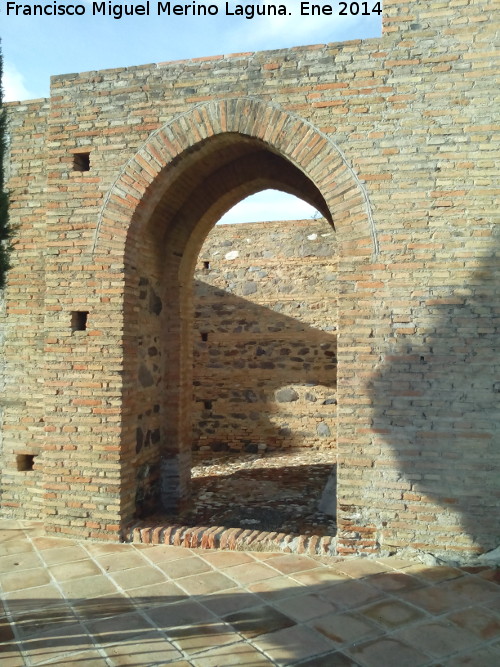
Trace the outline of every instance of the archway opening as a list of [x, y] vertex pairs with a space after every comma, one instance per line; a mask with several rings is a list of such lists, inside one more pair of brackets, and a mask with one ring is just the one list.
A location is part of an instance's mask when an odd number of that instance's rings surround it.
[[[124, 323], [125, 362], [124, 433], [129, 435], [129, 469], [133, 479], [128, 500], [136, 517], [142, 517], [158, 512], [178, 512], [189, 505], [193, 420], [193, 341], [194, 337], [193, 278], [199, 253], [209, 232], [224, 213], [247, 196], [270, 187], [300, 197], [325, 217], [324, 223], [333, 234], [331, 216], [323, 196], [309, 178], [294, 164], [261, 140], [236, 133], [224, 133], [198, 143], [161, 170], [136, 209], [126, 244], [126, 279]], [[203, 397], [203, 409], [209, 410], [215, 399]], [[275, 313], [273, 318], [290, 319], [285, 313]]]
[[308, 219], [316, 219], [322, 217], [319, 211], [303, 200], [293, 195], [273, 189], [265, 189], [244, 199], [233, 207], [218, 220], [217, 225], [235, 224], [276, 221]]
[[[193, 460], [191, 509], [184, 515], [184, 525], [212, 525], [299, 534], [335, 534], [335, 518], [319, 510], [322, 492], [333, 472], [336, 453], [337, 256], [334, 230], [323, 218], [228, 224], [214, 227], [205, 240], [197, 262], [194, 279], [194, 310], [192, 436]], [[282, 208], [284, 219], [298, 208], [295, 197], [291, 209]], [[245, 201], [234, 209], [246, 216]]]

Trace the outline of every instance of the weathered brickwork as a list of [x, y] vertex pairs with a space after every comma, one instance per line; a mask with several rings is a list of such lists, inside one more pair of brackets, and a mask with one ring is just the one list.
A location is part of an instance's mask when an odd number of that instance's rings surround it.
[[295, 447], [335, 448], [336, 428], [336, 257], [335, 232], [325, 220], [216, 226], [209, 235], [199, 255], [195, 279], [194, 297], [193, 444], [195, 449], [254, 452]]
[[271, 186], [299, 196], [316, 207], [335, 228], [337, 259], [335, 286], [337, 338], [338, 553], [386, 553], [408, 547], [463, 561], [500, 543], [498, 300], [498, 181], [498, 105], [494, 104], [498, 18], [496, 3], [483, 0], [423, 3], [385, 0], [383, 38], [53, 77], [50, 99], [10, 104], [12, 222], [20, 227], [5, 299], [2, 434], [2, 512], [7, 516], [42, 517], [49, 532], [118, 540], [137, 514], [160, 502], [166, 507], [180, 506], [189, 499], [194, 328], [192, 289], [194, 271], [205, 237], [223, 212], [247, 195]]

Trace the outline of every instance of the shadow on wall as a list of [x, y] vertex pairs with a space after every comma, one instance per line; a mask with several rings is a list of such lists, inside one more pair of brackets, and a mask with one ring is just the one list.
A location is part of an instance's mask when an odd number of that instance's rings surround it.
[[315, 303], [287, 300], [266, 307], [200, 281], [195, 281], [194, 290], [195, 295], [193, 380], [194, 388], [193, 423], [193, 444], [195, 449], [204, 447], [217, 451], [236, 451], [257, 452], [259, 445], [274, 448], [314, 446], [331, 448], [335, 446], [336, 429], [336, 335], [313, 327], [300, 320], [280, 312], [294, 310], [299, 314], [308, 309], [317, 308], [319, 321], [322, 310], [329, 308], [321, 298]]
[[[422, 522], [421, 534], [415, 538], [414, 527], [408, 528], [408, 542], [423, 542], [422, 535], [429, 541], [420, 547], [439, 555], [439, 535], [446, 535], [445, 541], [457, 543], [457, 550], [481, 552], [490, 550], [500, 545], [500, 474], [500, 375], [498, 366], [499, 324], [499, 261], [494, 248], [489, 248], [479, 268], [460, 279], [459, 286], [442, 287], [431, 290], [431, 295], [414, 310], [416, 333], [408, 342], [399, 342], [385, 351], [385, 362], [370, 386], [374, 410], [373, 426], [382, 442], [390, 447], [398, 460], [396, 465], [408, 484], [401, 498], [417, 523]], [[439, 519], [434, 521], [436, 503], [442, 508]]]

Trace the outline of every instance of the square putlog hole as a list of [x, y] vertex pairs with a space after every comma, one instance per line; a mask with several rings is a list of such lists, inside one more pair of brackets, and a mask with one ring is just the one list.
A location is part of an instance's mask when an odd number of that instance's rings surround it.
[[35, 454], [18, 454], [16, 458], [17, 468], [18, 471], [34, 471], [34, 460], [36, 456]]
[[71, 325], [72, 331], [85, 331], [87, 328], [87, 320], [89, 311], [72, 311], [71, 316]]
[[73, 171], [83, 172], [90, 171], [90, 152], [84, 152], [82, 153], [77, 153], [73, 154]]

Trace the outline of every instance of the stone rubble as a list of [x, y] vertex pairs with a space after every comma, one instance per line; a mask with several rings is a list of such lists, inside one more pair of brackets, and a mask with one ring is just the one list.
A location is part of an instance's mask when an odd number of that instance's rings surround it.
[[332, 452], [313, 449], [300, 449], [287, 452], [230, 455], [226, 453], [198, 452], [193, 455], [192, 479], [193, 491], [192, 506], [179, 517], [156, 517], [160, 520], [172, 519], [185, 525], [200, 526], [210, 525], [231, 528], [250, 528], [262, 531], [276, 531], [290, 534], [332, 536], [336, 533], [335, 519], [318, 510], [319, 501], [332, 468]]

